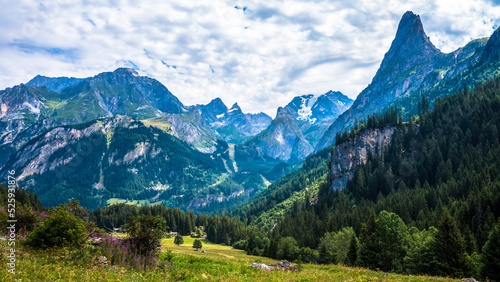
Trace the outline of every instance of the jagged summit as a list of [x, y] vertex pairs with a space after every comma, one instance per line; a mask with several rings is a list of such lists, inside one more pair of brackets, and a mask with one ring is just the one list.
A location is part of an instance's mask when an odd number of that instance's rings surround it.
[[[397, 32], [389, 50], [385, 55], [380, 67], [374, 78], [375, 81], [380, 76], [381, 76], [393, 71], [402, 71], [408, 67], [403, 65], [405, 61], [411, 64], [416, 60], [428, 60], [441, 53], [431, 42], [425, 32], [419, 16], [410, 11], [408, 11], [403, 15], [399, 24]], [[399, 64], [400, 69], [391, 67]]]
[[277, 110], [276, 118], [285, 117], [289, 117], [293, 119], [294, 118], [292, 114], [286, 109], [282, 107], [279, 107]]
[[402, 17], [399, 24], [396, 36], [391, 47], [397, 47], [408, 44], [414, 45], [418, 44], [427, 46], [437, 51], [438, 50], [430, 41], [424, 30], [421, 20], [419, 15], [417, 15], [410, 11], [407, 11]]
[[234, 103], [230, 109], [230, 110], [234, 110], [238, 109], [241, 110], [241, 109], [238, 104], [239, 103]]
[[214, 99], [209, 103], [205, 106], [202, 105], [202, 107], [206, 108], [206, 109], [214, 114], [218, 115], [221, 114], [226, 113], [228, 109], [227, 107], [220, 98], [219, 99], [218, 97]]

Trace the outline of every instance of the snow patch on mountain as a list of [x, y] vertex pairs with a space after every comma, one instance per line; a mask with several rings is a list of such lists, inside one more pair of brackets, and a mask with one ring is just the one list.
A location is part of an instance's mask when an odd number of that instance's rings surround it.
[[316, 118], [311, 118], [312, 114], [312, 108], [316, 102], [319, 96], [320, 95], [316, 95], [310, 94], [312, 95], [302, 96], [300, 97], [302, 101], [300, 109], [298, 111], [298, 115], [297, 119], [307, 121], [313, 125], [316, 120]]

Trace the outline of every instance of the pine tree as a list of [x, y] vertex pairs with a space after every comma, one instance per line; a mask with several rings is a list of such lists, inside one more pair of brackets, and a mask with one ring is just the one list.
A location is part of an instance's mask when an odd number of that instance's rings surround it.
[[354, 266], [356, 263], [357, 258], [358, 254], [359, 246], [359, 242], [355, 234], [353, 234], [350, 241], [349, 248], [347, 254], [346, 261], [345, 259], [345, 264], [349, 266]]
[[174, 244], [178, 245], [179, 247], [179, 245], [184, 243], [183, 237], [181, 235], [177, 235], [174, 240]]
[[202, 244], [201, 240], [197, 239], [195, 239], [193, 243], [193, 248], [197, 249], [196, 250], [197, 252], [197, 250], [202, 248]]
[[459, 230], [454, 219], [450, 216], [449, 212], [445, 209], [442, 216], [433, 244], [432, 249], [438, 260], [438, 268], [437, 270], [440, 275], [460, 276], [465, 267], [464, 258], [464, 252], [465, 250], [463, 241]]
[[481, 277], [496, 281], [500, 281], [500, 219], [490, 233], [487, 241], [482, 250], [482, 261], [483, 265], [481, 269]]

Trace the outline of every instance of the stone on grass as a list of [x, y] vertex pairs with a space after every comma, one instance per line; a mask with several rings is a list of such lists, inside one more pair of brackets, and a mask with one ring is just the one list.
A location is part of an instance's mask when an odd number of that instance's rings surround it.
[[268, 271], [271, 271], [271, 269], [268, 265], [261, 263], [254, 263], [249, 266], [251, 268], [256, 268]]
[[107, 267], [108, 265], [107, 261], [107, 257], [103, 256], [101, 256], [98, 258], [97, 265], [102, 266], [103, 266]]

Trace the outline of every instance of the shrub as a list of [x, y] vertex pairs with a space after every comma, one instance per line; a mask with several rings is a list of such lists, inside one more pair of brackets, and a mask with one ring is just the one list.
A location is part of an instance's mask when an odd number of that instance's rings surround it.
[[311, 249], [308, 247], [302, 247], [300, 250], [299, 255], [300, 261], [304, 263], [314, 263], [318, 262], [319, 256], [318, 251], [316, 250]]
[[240, 240], [238, 241], [233, 244], [233, 248], [237, 249], [244, 250], [246, 249], [248, 244], [247, 240]]
[[79, 218], [72, 214], [62, 206], [59, 206], [52, 210], [46, 220], [31, 233], [26, 237], [25, 244], [37, 249], [42, 249], [62, 247], [68, 246], [75, 247], [79, 247], [84, 244], [87, 237], [86, 225], [82, 218]]
[[[21, 234], [21, 236], [25, 236], [27, 233], [31, 232], [38, 226], [46, 219], [47, 215], [44, 211], [38, 211], [31, 207], [25, 205], [19, 206], [19, 203], [15, 203], [18, 208], [16, 208], [16, 226], [19, 226], [18, 234]], [[8, 232], [6, 231], [8, 215], [6, 208], [0, 208], [0, 233]]]

